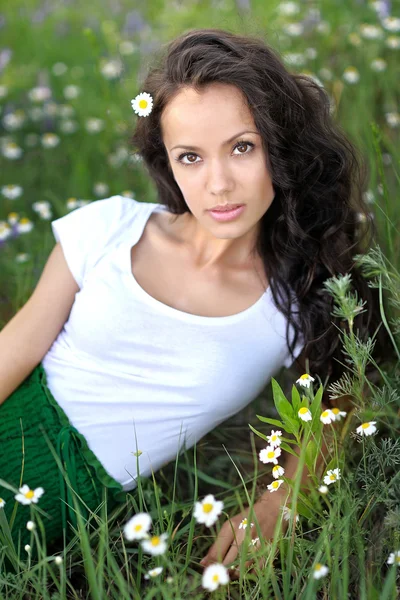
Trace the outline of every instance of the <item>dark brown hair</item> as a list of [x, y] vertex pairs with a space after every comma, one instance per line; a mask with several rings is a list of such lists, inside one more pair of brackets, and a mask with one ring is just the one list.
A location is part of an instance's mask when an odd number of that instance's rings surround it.
[[[300, 334], [306, 339], [305, 353], [310, 362], [310, 373], [317, 373], [323, 382], [328, 376], [331, 383], [343, 374], [345, 361], [338, 335], [339, 318], [331, 316], [334, 300], [323, 286], [325, 280], [335, 275], [351, 273], [353, 291], [365, 301], [367, 310], [355, 318], [354, 330], [364, 342], [378, 330], [373, 356], [377, 363], [390, 358], [391, 343], [380, 318], [377, 289], [372, 289], [356, 267], [352, 257], [367, 250], [376, 234], [375, 224], [363, 199], [367, 178], [367, 167], [358, 152], [332, 117], [329, 97], [325, 89], [310, 77], [289, 72], [277, 52], [258, 37], [248, 37], [217, 29], [194, 29], [185, 33], [168, 44], [159, 61], [150, 71], [140, 89], [153, 97], [153, 110], [147, 118], [139, 118], [130, 142], [157, 186], [159, 202], [178, 215], [190, 211], [173, 175], [163, 141], [160, 121], [164, 108], [184, 88], [190, 87], [199, 92], [214, 82], [229, 84], [240, 89], [252, 114], [270, 164], [275, 198], [262, 219], [256, 250], [262, 258], [274, 301], [287, 320], [287, 341], [291, 354]], [[291, 297], [294, 291], [299, 312], [293, 312]], [[290, 345], [289, 324], [295, 328], [295, 336]]]

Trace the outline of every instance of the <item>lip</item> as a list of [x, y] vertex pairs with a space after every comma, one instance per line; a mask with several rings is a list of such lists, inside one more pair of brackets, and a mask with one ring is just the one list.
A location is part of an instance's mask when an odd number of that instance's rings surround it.
[[208, 210], [215, 211], [223, 211], [232, 210], [237, 208], [244, 205], [242, 204], [233, 204], [231, 205], [223, 205], [215, 207]]
[[216, 220], [221, 222], [230, 221], [240, 216], [243, 212], [247, 205], [241, 205], [236, 208], [227, 211], [217, 210], [209, 210], [210, 215]]

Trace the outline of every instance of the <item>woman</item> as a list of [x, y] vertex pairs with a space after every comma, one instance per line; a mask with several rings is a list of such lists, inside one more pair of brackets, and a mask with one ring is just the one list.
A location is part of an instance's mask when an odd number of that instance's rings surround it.
[[[370, 240], [363, 245], [363, 226], [374, 226], [362, 198], [364, 180], [357, 153], [331, 117], [328, 93], [310, 78], [290, 73], [274, 50], [261, 40], [214, 29], [192, 30], [172, 41], [158, 64], [151, 69], [132, 105], [139, 118], [131, 141], [157, 187], [159, 203], [147, 203], [116, 196], [90, 204], [52, 222], [56, 243], [31, 298], [0, 333], [0, 439], [3, 451], [0, 460], [0, 475], [14, 486], [14, 490], [0, 489], [7, 517], [11, 517], [15, 488], [24, 483], [26, 501], [35, 497], [35, 489], [45, 489], [37, 504], [54, 519], [44, 521], [50, 538], [56, 540], [75, 523], [74, 489], [92, 511], [101, 503], [103, 486], [108, 490], [108, 507], [113, 508], [135, 487], [138, 473], [148, 476], [258, 396], [279, 369], [296, 361], [299, 373], [316, 372], [325, 383], [339, 379], [344, 361], [332, 312], [333, 300], [322, 285], [332, 275], [350, 272], [355, 290], [367, 302], [368, 310], [354, 319], [361, 338], [372, 335], [380, 323], [377, 297], [355, 267], [352, 257], [368, 248]], [[266, 537], [272, 531], [282, 497], [277, 492], [262, 524]], [[381, 327], [374, 350], [375, 361], [386, 359], [390, 346]], [[25, 507], [19, 505], [12, 537], [27, 536]], [[233, 539], [224, 530], [222, 544], [225, 561], [234, 557]], [[24, 455], [21, 449], [21, 432], [28, 436]], [[215, 543], [204, 562], [216, 558]], [[266, 514], [262, 499], [255, 512]], [[287, 472], [289, 478], [297, 466], [292, 462]]]

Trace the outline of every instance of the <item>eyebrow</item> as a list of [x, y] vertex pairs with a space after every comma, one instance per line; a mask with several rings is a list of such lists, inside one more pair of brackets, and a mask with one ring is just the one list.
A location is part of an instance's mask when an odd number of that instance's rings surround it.
[[[248, 130], [245, 130], [233, 136], [227, 140], [225, 141], [223, 145], [227, 145], [238, 137], [246, 133], [254, 133], [252, 134], [261, 135], [257, 132]], [[195, 146], [181, 145], [177, 145], [170, 149], [171, 151], [177, 148], [181, 148], [189, 150], [194, 150], [199, 151], [202, 149], [199, 147]]]

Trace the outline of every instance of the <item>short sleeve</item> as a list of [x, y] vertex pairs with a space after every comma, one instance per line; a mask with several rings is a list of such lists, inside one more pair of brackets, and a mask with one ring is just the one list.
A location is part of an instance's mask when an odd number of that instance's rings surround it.
[[73, 211], [66, 215], [51, 222], [52, 231], [56, 241], [61, 244], [66, 261], [73, 276], [80, 289], [82, 289], [84, 281], [87, 275], [107, 249], [109, 245], [116, 241], [124, 222], [124, 217], [127, 213], [138, 210], [138, 200], [121, 196], [113, 196], [105, 199], [93, 201]]

